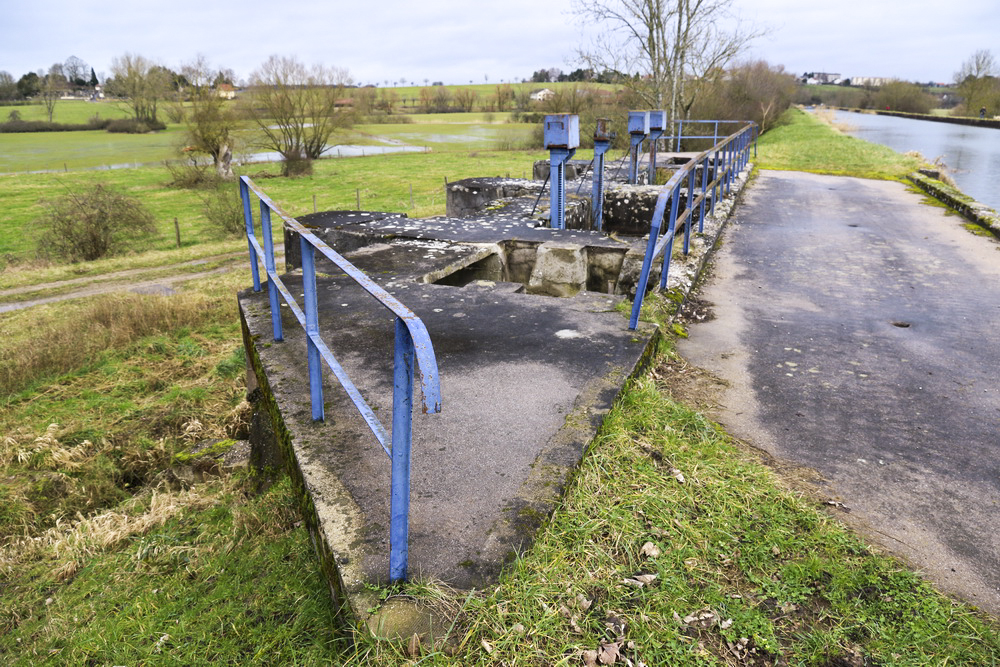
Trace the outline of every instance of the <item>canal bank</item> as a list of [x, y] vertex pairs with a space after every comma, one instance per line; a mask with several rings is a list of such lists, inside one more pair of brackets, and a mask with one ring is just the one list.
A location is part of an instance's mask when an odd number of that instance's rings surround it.
[[927, 160], [939, 164], [962, 194], [995, 211], [1000, 209], [1000, 193], [994, 185], [1000, 180], [1000, 132], [986, 124], [956, 124], [945, 122], [920, 122], [927, 119], [908, 116], [871, 113], [855, 113], [839, 110], [834, 115], [835, 121], [845, 134], [890, 148], [899, 153], [917, 152]]

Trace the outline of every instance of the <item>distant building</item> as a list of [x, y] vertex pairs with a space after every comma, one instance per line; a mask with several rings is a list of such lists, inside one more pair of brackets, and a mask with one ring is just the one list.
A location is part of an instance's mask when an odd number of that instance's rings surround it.
[[851, 83], [853, 86], [864, 87], [882, 87], [895, 79], [888, 77], [851, 77]]
[[804, 74], [801, 80], [805, 83], [811, 85], [834, 84], [840, 84], [842, 81], [842, 76], [838, 73], [810, 72]]
[[236, 94], [235, 88], [230, 84], [223, 83], [218, 86], [216, 90], [219, 97], [225, 99], [231, 100], [235, 98]]
[[555, 96], [555, 92], [547, 88], [546, 88], [533, 92], [529, 96], [532, 101], [543, 102]]

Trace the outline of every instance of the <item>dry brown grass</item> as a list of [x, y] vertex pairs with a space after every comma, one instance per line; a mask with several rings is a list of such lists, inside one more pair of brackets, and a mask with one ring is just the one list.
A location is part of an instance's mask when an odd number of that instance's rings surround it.
[[161, 526], [184, 511], [203, 509], [216, 504], [231, 482], [223, 480], [175, 492], [150, 491], [134, 497], [118, 508], [85, 518], [80, 515], [73, 521], [61, 522], [37, 536], [17, 538], [0, 551], [0, 572], [8, 572], [31, 561], [47, 559], [57, 579], [61, 581], [73, 576], [84, 561], [95, 554], [112, 550], [134, 537], [145, 534]]
[[222, 298], [192, 292], [168, 296], [143, 295], [128, 293], [116, 293], [99, 296], [71, 307], [35, 308], [14, 313], [0, 321], [0, 400], [22, 389], [32, 382], [84, 366], [103, 350], [119, 348], [148, 335], [196, 325], [217, 315], [223, 306]]
[[847, 134], [857, 129], [856, 126], [849, 123], [836, 120], [836, 112], [832, 109], [817, 109], [813, 111], [814, 116], [841, 134]]

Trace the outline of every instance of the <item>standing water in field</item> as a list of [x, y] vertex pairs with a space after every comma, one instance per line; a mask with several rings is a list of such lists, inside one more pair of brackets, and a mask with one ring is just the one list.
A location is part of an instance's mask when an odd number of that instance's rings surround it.
[[1000, 191], [994, 186], [1000, 179], [1000, 130], [996, 129], [872, 114], [836, 111], [835, 121], [850, 127], [844, 130], [849, 135], [886, 146], [898, 152], [917, 151], [930, 161], [940, 158], [961, 191], [988, 206], [1000, 212]]

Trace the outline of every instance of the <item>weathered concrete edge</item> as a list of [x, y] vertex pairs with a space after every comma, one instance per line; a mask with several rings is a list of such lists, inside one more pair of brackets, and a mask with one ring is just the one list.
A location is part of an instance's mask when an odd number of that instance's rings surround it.
[[[257, 408], [264, 411], [271, 423], [274, 439], [273, 445], [280, 451], [284, 470], [289, 475], [299, 508], [318, 558], [323, 575], [327, 582], [334, 602], [336, 622], [341, 629], [353, 628], [359, 619], [353, 608], [361, 604], [367, 604], [370, 600], [359, 593], [358, 587], [349, 587], [344, 579], [360, 581], [359, 559], [346, 565], [338, 563], [337, 556], [325, 534], [319, 511], [311, 495], [305, 474], [298, 461], [290, 432], [283, 418], [258, 352], [256, 343], [247, 323], [242, 304], [238, 303], [240, 321], [246, 358], [255, 378], [260, 395]], [[344, 567], [354, 570], [345, 577]]]
[[942, 182], [914, 171], [907, 178], [918, 187], [957, 212], [967, 219], [989, 231], [1000, 239], [1000, 216], [996, 211], [966, 195], [960, 191]]
[[693, 258], [693, 269], [689, 265], [688, 278], [681, 281], [679, 285], [673, 288], [681, 293], [681, 298], [678, 302], [675, 310], [670, 314], [668, 321], [672, 323], [676, 320], [687, 301], [697, 289], [704, 275], [705, 269], [719, 245], [722, 235], [734, 213], [738, 199], [754, 177], [757, 171], [755, 163], [748, 163], [742, 172], [737, 175], [730, 194], [717, 204], [717, 208], [721, 206], [722, 210], [705, 219], [715, 218], [716, 225], [710, 236], [710, 240], [706, 243], [704, 252]]

